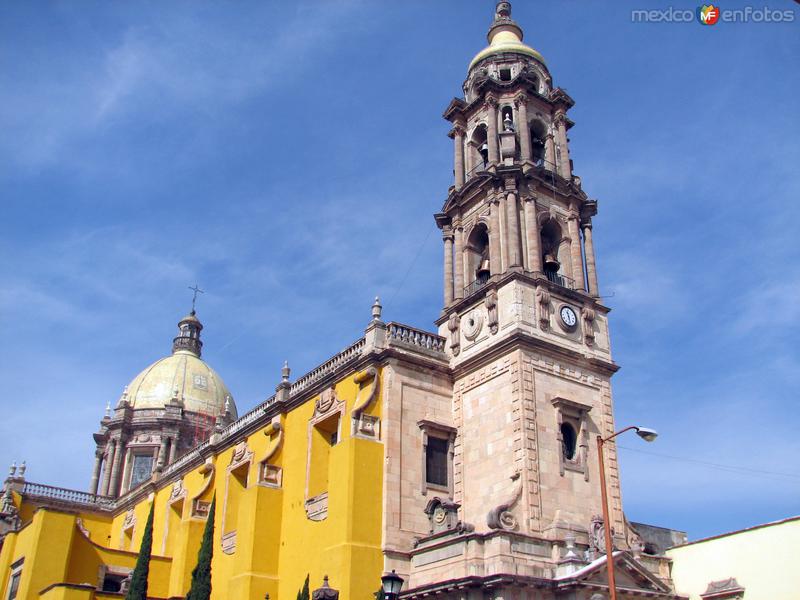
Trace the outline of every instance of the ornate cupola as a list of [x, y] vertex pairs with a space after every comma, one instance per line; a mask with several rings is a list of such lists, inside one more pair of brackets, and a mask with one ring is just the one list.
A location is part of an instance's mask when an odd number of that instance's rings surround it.
[[202, 343], [200, 339], [200, 333], [203, 329], [203, 325], [196, 316], [195, 310], [193, 310], [178, 323], [179, 335], [173, 339], [173, 354], [180, 352], [188, 352], [198, 357], [201, 357]]

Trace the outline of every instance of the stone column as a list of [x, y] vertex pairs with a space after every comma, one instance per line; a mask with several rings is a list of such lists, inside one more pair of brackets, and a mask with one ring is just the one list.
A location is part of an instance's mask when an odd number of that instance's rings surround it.
[[506, 196], [507, 226], [508, 230], [507, 235], [509, 249], [508, 251], [509, 267], [519, 266], [522, 264], [520, 252], [519, 216], [517, 203], [516, 190], [509, 190]]
[[555, 121], [557, 128], [557, 141], [561, 151], [560, 161], [558, 167], [559, 174], [564, 178], [571, 181], [571, 171], [567, 138], [566, 125], [566, 118], [563, 112], [561, 112], [556, 115]]
[[487, 117], [487, 131], [488, 159], [490, 165], [496, 165], [499, 161], [498, 131], [497, 128], [497, 108], [498, 104], [497, 99], [492, 96], [487, 96], [484, 107]]
[[454, 242], [455, 247], [454, 252], [454, 276], [453, 280], [454, 290], [454, 299], [458, 300], [463, 298], [464, 290], [464, 283], [463, 276], [464, 272], [463, 265], [463, 229], [460, 223], [455, 227]]
[[582, 223], [584, 238], [584, 249], [586, 261], [586, 265], [588, 285], [588, 292], [594, 297], [599, 296], [599, 289], [596, 271], [596, 265], [595, 254], [593, 245], [592, 230], [592, 226], [591, 221]]
[[453, 235], [452, 230], [448, 227], [443, 228], [444, 254], [444, 302], [445, 306], [449, 306], [453, 301], [454, 295], [453, 282]]
[[460, 189], [464, 185], [465, 177], [464, 150], [464, 130], [463, 126], [456, 124], [449, 135], [454, 141], [454, 165], [455, 185], [456, 189]]
[[118, 496], [119, 491], [120, 477], [120, 466], [124, 452], [124, 446], [120, 437], [120, 439], [115, 440], [115, 452], [111, 472], [108, 495], [114, 497]]
[[520, 94], [515, 98], [515, 102], [518, 112], [517, 127], [520, 137], [521, 157], [521, 162], [532, 162], [531, 145], [530, 128], [528, 123], [527, 108], [528, 97], [524, 94]]
[[163, 435], [162, 436], [160, 445], [156, 459], [156, 469], [160, 471], [165, 465], [165, 462], [167, 458], [167, 451], [168, 437]]
[[98, 491], [100, 472], [102, 464], [103, 452], [98, 448], [95, 453], [95, 460], [91, 480], [90, 486], [90, 490], [89, 490], [91, 494], [97, 494]]
[[526, 228], [526, 235], [529, 270], [536, 272], [543, 272], [540, 231], [538, 223], [535, 197], [530, 196], [524, 200], [524, 212]]
[[557, 172], [556, 161], [556, 156], [554, 138], [553, 133], [547, 133], [545, 139], [545, 154], [544, 158], [545, 162], [545, 169], [552, 171]]
[[585, 290], [585, 280], [582, 259], [580, 235], [579, 231], [577, 214], [569, 217], [568, 222], [568, 226], [570, 238], [570, 255], [571, 259], [573, 276], [576, 289], [581, 290]]
[[490, 267], [491, 275], [502, 273], [500, 237], [500, 205], [497, 198], [492, 198], [490, 205], [490, 228], [489, 237]]
[[178, 436], [176, 435], [170, 437], [169, 464], [173, 463], [175, 461], [177, 450], [178, 440]]
[[107, 497], [110, 484], [111, 469], [113, 464], [116, 447], [116, 440], [112, 439], [107, 442], [106, 451], [106, 456], [104, 461], [103, 478], [100, 494]]

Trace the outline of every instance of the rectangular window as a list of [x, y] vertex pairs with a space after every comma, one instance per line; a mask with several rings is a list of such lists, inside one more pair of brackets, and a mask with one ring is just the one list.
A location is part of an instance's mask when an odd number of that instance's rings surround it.
[[17, 596], [21, 578], [21, 569], [12, 573], [10, 579], [8, 600], [14, 600]]
[[500, 80], [503, 81], [510, 81], [511, 79], [511, 70], [512, 69], [509, 68], [505, 69], [500, 69]]
[[428, 437], [426, 448], [426, 480], [428, 484], [440, 486], [444, 487], [448, 486], [448, 463], [449, 441], [445, 439], [434, 437]]
[[142, 483], [151, 479], [154, 460], [152, 453], [145, 455], [133, 455], [130, 484], [128, 489], [133, 489]]

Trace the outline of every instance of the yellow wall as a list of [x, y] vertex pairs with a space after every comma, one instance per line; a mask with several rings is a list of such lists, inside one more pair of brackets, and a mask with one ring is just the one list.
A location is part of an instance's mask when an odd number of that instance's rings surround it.
[[[332, 586], [340, 591], [341, 597], [370, 599], [379, 586], [383, 562], [381, 546], [383, 443], [351, 436], [351, 416], [360, 388], [351, 375], [335, 385], [336, 397], [345, 403], [337, 445], [313, 446], [309, 496], [328, 491], [328, 515], [323, 521], [309, 521], [305, 508], [310, 436], [318, 431], [310, 425], [317, 397], [281, 416], [283, 444], [269, 462], [283, 469], [280, 489], [259, 483], [259, 464], [278, 437], [266, 421], [262, 429], [246, 437], [246, 444], [251, 456], [249, 464], [237, 463], [236, 472], [248, 486], [235, 485], [229, 470], [235, 446], [210, 457], [214, 472], [202, 474], [200, 466], [184, 476], [185, 498], [177, 511], [169, 505], [172, 481], [134, 507], [135, 526], [129, 539], [124, 532], [125, 510], [112, 517], [88, 514], [79, 515], [88, 538], [76, 526], [76, 516], [44, 508], [32, 513], [32, 522], [17, 533], [7, 535], [0, 556], [0, 593], [6, 594], [11, 563], [25, 555], [19, 598], [38, 598], [41, 591], [53, 583], [96, 584], [101, 564], [133, 568], [152, 500], [155, 510], [149, 594], [161, 598], [186, 596], [206, 521], [192, 515], [192, 500], [212, 477], [211, 483], [201, 498], [209, 502], [216, 493], [215, 541], [212, 571], [213, 598], [263, 598], [267, 592], [272, 600], [293, 600], [308, 573], [312, 590], [320, 586], [326, 573]], [[63, 586], [51, 589], [46, 598], [84, 598], [87, 591]], [[226, 555], [220, 547], [224, 520], [226, 534], [235, 530], [235, 552]], [[366, 413], [380, 418], [380, 394]]]
[[705, 592], [709, 583], [735, 577], [740, 586], [745, 587], [745, 600], [792, 600], [800, 597], [800, 571], [796, 567], [797, 552], [800, 547], [800, 516], [796, 518], [678, 547], [667, 551], [667, 555], [673, 559], [672, 577], [677, 591], [690, 596], [691, 600], [700, 600], [700, 594]]

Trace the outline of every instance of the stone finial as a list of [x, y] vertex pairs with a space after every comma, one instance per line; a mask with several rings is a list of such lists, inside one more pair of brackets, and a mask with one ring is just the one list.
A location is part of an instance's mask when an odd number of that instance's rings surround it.
[[104, 414], [104, 418], [108, 419], [109, 417], [110, 419], [111, 411], [111, 407], [110, 400], [108, 400], [105, 409]]
[[27, 466], [26, 465], [26, 461], [23, 460], [19, 468], [18, 476], [22, 478], [24, 477]]
[[374, 304], [372, 306], [372, 321], [381, 321], [382, 306], [380, 302], [379, 296], [376, 296]]
[[225, 399], [224, 408], [225, 415], [230, 414], [231, 403], [231, 399], [230, 395], [226, 395]]
[[503, 123], [504, 131], [514, 131], [513, 122], [511, 118], [510, 114], [506, 113], [504, 120], [503, 118]]
[[291, 370], [288, 364], [288, 361], [285, 361], [283, 366], [281, 370], [281, 374], [282, 382], [287, 383], [289, 382], [290, 374], [291, 374]]
[[565, 537], [565, 544], [566, 550], [564, 558], [570, 558], [577, 557], [577, 554], [575, 552], [575, 544], [576, 538], [573, 533], [568, 533]]
[[323, 583], [321, 587], [312, 592], [312, 600], [338, 600], [339, 595], [339, 591], [334, 589], [329, 586], [329, 579], [326, 574], [323, 579]]
[[14, 477], [16, 473], [17, 469], [17, 466], [15, 461], [10, 465], [9, 472], [9, 477]]

